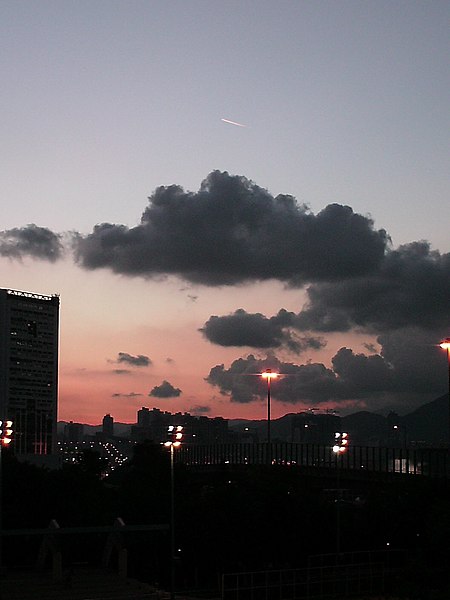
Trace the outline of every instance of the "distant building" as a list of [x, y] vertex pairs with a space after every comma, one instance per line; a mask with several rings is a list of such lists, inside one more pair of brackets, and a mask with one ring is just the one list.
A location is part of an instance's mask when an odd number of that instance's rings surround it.
[[104, 416], [102, 424], [102, 432], [105, 437], [113, 437], [114, 435], [114, 421], [113, 417], [109, 414], [108, 414]]
[[0, 419], [12, 419], [14, 433], [11, 448], [16, 455], [48, 455], [56, 453], [58, 385], [59, 306], [60, 302], [58, 295], [47, 296], [7, 289], [0, 289]]
[[151, 410], [146, 407], [142, 407], [137, 413], [137, 424], [131, 428], [131, 438], [135, 441], [140, 442], [148, 440], [158, 443], [165, 440], [168, 426], [172, 422], [171, 420], [172, 416], [170, 412], [163, 412], [159, 409], [155, 408]]
[[174, 414], [167, 411], [162, 411], [157, 408], [150, 409], [146, 407], [142, 407], [137, 413], [137, 424], [131, 427], [131, 439], [136, 442], [141, 442], [147, 440], [159, 443], [166, 441], [168, 433], [168, 427], [171, 425], [179, 425], [183, 427], [183, 443], [208, 444], [221, 443], [230, 442], [230, 434], [228, 428], [228, 420], [221, 417], [211, 418], [204, 416], [198, 417], [186, 412], [184, 413], [179, 412]]
[[84, 432], [84, 428], [83, 424], [77, 423], [71, 421], [65, 425], [64, 430], [64, 441], [69, 442], [79, 442], [83, 440]]
[[150, 412], [149, 408], [145, 407], [142, 407], [137, 413], [137, 423], [138, 427], [148, 427], [150, 423]]

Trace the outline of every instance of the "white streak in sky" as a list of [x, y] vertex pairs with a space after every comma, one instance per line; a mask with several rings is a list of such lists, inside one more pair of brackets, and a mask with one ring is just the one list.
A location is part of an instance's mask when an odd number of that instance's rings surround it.
[[245, 128], [248, 126], [246, 125], [223, 118], [221, 118], [221, 121], [226, 123], [234, 125], [239, 127], [243, 127]]

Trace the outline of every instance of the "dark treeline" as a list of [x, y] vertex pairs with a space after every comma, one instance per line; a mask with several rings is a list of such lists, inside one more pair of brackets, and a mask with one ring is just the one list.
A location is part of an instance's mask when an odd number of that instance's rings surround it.
[[[221, 574], [229, 572], [306, 567], [310, 556], [330, 553], [373, 550], [405, 551], [406, 570], [404, 585], [418, 590], [433, 579], [434, 587], [444, 589], [450, 556], [450, 505], [447, 485], [416, 477], [351, 484], [341, 472], [339, 481], [303, 474], [301, 468], [284, 466], [231, 468], [227, 465], [210, 472], [194, 470], [175, 464], [176, 568], [176, 585], [178, 590], [218, 589]], [[160, 446], [147, 443], [137, 445], [132, 460], [109, 477], [102, 479], [103, 459], [93, 451], [84, 451], [76, 464], [67, 465], [56, 471], [41, 469], [19, 462], [8, 452], [3, 452], [3, 526], [5, 530], [44, 528], [53, 518], [62, 527], [112, 525], [116, 517], [121, 517], [127, 525], [170, 524], [170, 464], [168, 452]], [[165, 589], [169, 586], [170, 534], [166, 531], [125, 533], [130, 575]], [[62, 536], [64, 568], [69, 568], [78, 563], [100, 564], [106, 534], [79, 534]], [[32, 566], [35, 562], [41, 540], [39, 536], [5, 536], [3, 544], [3, 561], [7, 567]]]

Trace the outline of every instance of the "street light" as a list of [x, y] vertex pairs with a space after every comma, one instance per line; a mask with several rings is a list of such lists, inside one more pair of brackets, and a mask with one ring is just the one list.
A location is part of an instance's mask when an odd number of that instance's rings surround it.
[[272, 372], [272, 369], [266, 369], [261, 375], [267, 382], [267, 442], [269, 446], [271, 442], [271, 397], [270, 392], [271, 394], [271, 380], [278, 377], [278, 373]]
[[439, 344], [441, 348], [446, 350], [447, 354], [448, 370], [448, 397], [449, 411], [448, 426], [449, 444], [450, 446], [450, 338], [447, 338], [444, 340]]
[[171, 567], [170, 590], [170, 596], [171, 600], [174, 600], [175, 596], [175, 508], [174, 485], [174, 449], [180, 447], [183, 434], [182, 433], [183, 427], [179, 426], [169, 425], [168, 430], [169, 439], [164, 444], [165, 447], [170, 447], [170, 462], [171, 484]]
[[341, 454], [345, 453], [348, 447], [348, 433], [344, 432], [336, 432], [335, 435], [335, 443], [332, 449], [335, 454]]
[[348, 443], [349, 441], [347, 432], [336, 432], [335, 435], [334, 444], [332, 448], [333, 453], [336, 455], [336, 464], [337, 486], [336, 518], [336, 554], [339, 559], [341, 548], [341, 522], [340, 507], [342, 499], [341, 485], [340, 480], [340, 466], [339, 455], [344, 454], [348, 449]]
[[0, 420], [0, 572], [2, 569], [2, 558], [3, 536], [3, 521], [2, 517], [3, 507], [2, 499], [3, 493], [3, 489], [2, 482], [3, 484], [2, 461], [2, 450], [3, 446], [7, 447], [11, 443], [12, 439], [13, 431], [13, 422], [10, 420]]

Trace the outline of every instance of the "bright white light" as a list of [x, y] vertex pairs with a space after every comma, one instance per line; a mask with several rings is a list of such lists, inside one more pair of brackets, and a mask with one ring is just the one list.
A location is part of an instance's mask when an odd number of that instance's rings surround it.
[[450, 348], [450, 338], [447, 338], [438, 345], [443, 349], [449, 350]]
[[273, 372], [269, 369], [268, 368], [265, 372], [261, 373], [261, 376], [266, 379], [269, 380], [273, 379], [278, 377], [278, 373]]

